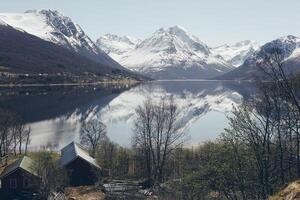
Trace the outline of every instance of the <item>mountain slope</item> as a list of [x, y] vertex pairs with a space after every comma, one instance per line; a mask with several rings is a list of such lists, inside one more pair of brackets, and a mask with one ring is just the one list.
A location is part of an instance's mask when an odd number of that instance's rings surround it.
[[124, 54], [134, 49], [136, 46], [140, 41], [139, 39], [134, 38], [127, 36], [123, 36], [121, 37], [116, 35], [110, 34], [104, 34], [106, 35], [102, 36], [97, 40], [96, 45], [111, 57], [117, 61], [121, 59]]
[[294, 74], [300, 72], [300, 38], [293, 36], [289, 35], [289, 36], [282, 37], [267, 43], [261, 47], [259, 51], [258, 51], [247, 59], [245, 60], [244, 64], [237, 68], [217, 78], [217, 79], [228, 80], [250, 80], [254, 79], [265, 78], [263, 72], [257, 67], [257, 63], [261, 62], [263, 58], [266, 53], [270, 53], [274, 49], [280, 49], [284, 58], [284, 69], [287, 74]]
[[69, 17], [64, 16], [57, 11], [47, 10], [31, 10], [24, 13], [0, 13], [0, 19], [11, 26], [19, 30], [22, 30], [28, 33], [36, 36], [42, 39], [59, 45], [70, 50], [102, 64], [105, 65], [116, 68], [123, 69], [117, 62], [112, 59], [94, 44], [92, 40], [88, 37], [78, 24], [74, 23]]
[[237, 67], [243, 64], [245, 60], [255, 53], [260, 47], [260, 45], [259, 44], [255, 42], [250, 40], [245, 40], [247, 41], [242, 41], [232, 45], [224, 45], [213, 48], [213, 51], [216, 53], [220, 55], [228, 62], [232, 65], [236, 67]]
[[202, 42], [195, 36], [189, 33], [181, 27], [176, 26], [168, 28], [162, 28], [156, 31], [153, 35], [137, 44], [136, 46], [123, 54], [116, 60], [121, 64], [129, 69], [133, 70], [157, 79], [204, 79], [213, 77], [229, 71], [234, 68], [229, 64], [220, 56], [215, 54], [207, 45]]
[[[0, 71], [5, 75], [6, 73], [15, 75], [20, 74], [27, 74], [31, 75], [42, 74], [48, 74], [49, 76], [78, 77], [81, 79], [99, 77], [97, 78], [119, 79], [129, 77], [137, 79], [139, 78], [137, 76], [122, 70], [112, 68], [109, 66], [98, 63], [77, 54], [55, 44], [46, 41], [25, 32], [19, 31], [12, 27], [7, 25], [0, 25]], [[1, 80], [1, 74], [0, 72], [0, 78]]]

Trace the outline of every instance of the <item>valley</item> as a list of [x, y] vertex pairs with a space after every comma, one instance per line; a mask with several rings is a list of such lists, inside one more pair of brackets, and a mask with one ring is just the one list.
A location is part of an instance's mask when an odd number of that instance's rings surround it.
[[300, 49], [298, 2], [290, 0], [280, 2], [244, 1], [159, 1], [103, 0], [79, 1], [65, 0], [61, 1], [12, 0], [1, 3], [0, 11], [0, 199], [7, 200], [110, 200], [126, 199], [149, 200], [155, 199], [202, 200], [265, 200], [270, 199], [295, 200], [299, 197], [300, 161]]

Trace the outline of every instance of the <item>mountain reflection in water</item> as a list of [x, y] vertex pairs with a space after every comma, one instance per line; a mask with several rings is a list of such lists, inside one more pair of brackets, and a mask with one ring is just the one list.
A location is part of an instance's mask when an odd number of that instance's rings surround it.
[[32, 127], [32, 138], [30, 147], [34, 149], [50, 144], [58, 148], [74, 140], [79, 140], [80, 121], [95, 117], [100, 119], [107, 124], [108, 134], [111, 140], [124, 146], [130, 146], [132, 131], [132, 127], [135, 116], [134, 112], [136, 107], [142, 103], [149, 96], [156, 101], [165, 96], [173, 96], [176, 103], [181, 109], [180, 117], [184, 122], [186, 130], [190, 134], [190, 139], [186, 145], [196, 144], [202, 141], [216, 138], [223, 130], [227, 125], [227, 115], [231, 110], [233, 105], [237, 105], [241, 103], [243, 99], [256, 92], [252, 83], [227, 82], [205, 81], [156, 81], [142, 84], [132, 87], [125, 85], [95, 86], [78, 87], [42, 87], [20, 88], [8, 88], [0, 90], [0, 109], [7, 109], [19, 114], [24, 121]]

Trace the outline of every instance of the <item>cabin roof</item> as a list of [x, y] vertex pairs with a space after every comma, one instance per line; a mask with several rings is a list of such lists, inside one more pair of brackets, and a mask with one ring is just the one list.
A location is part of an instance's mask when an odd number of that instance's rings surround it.
[[65, 166], [76, 159], [78, 157], [86, 161], [93, 166], [99, 169], [101, 169], [101, 167], [97, 164], [95, 159], [90, 156], [87, 150], [82, 147], [81, 145], [74, 142], [72, 142], [61, 150], [61, 157], [60, 161], [62, 166]]
[[12, 173], [18, 169], [22, 169], [33, 175], [38, 176], [33, 166], [34, 162], [32, 159], [26, 156], [24, 156], [13, 163], [7, 166], [4, 170], [0, 177], [1, 179]]

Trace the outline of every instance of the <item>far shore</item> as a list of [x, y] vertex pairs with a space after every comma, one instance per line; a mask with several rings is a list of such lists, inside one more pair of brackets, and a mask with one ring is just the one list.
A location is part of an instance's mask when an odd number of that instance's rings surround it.
[[81, 83], [41, 83], [19, 84], [0, 84], [0, 88], [7, 87], [46, 87], [65, 86], [92, 86], [110, 84], [128, 84], [132, 85], [141, 83], [152, 82], [255, 82], [255, 80], [223, 80], [203, 79], [160, 79], [162, 80], [157, 79], [159, 80], [139, 81], [132, 81], [134, 80], [126, 81], [109, 81], [101, 82]]
[[151, 81], [152, 82], [255, 82], [255, 80], [227, 80], [210, 79], [160, 79]]
[[46, 87], [63, 86], [92, 86], [110, 84], [137, 84], [143, 82], [141, 81], [107, 81], [103, 82], [99, 82], [83, 83], [47, 83], [43, 84], [39, 83], [25, 84], [0, 84], [0, 87]]

